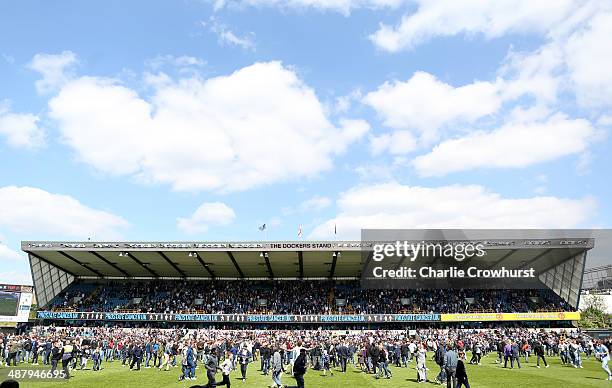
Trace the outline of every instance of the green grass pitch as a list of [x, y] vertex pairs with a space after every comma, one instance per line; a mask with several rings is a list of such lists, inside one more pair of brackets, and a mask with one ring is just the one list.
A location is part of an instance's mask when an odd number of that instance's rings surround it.
[[17, 312], [17, 309], [18, 299], [12, 298], [8, 298], [4, 297], [6, 298], [0, 298], [0, 315], [11, 316], [15, 316]]
[[[612, 381], [605, 381], [606, 376], [599, 363], [592, 358], [584, 361], [584, 370], [562, 365], [557, 357], [549, 360], [551, 368], [535, 368], [535, 357], [528, 363], [522, 363], [522, 369], [504, 369], [494, 361], [496, 356], [492, 354], [483, 358], [480, 366], [466, 364], [471, 388], [515, 388], [522, 387], [537, 388], [541, 387], [558, 388], [581, 387], [612, 387]], [[52, 382], [34, 381], [20, 381], [20, 387], [48, 388], [57, 387], [92, 388], [169, 387], [186, 388], [196, 385], [205, 385], [206, 380], [201, 365], [197, 370], [198, 381], [177, 381], [181, 368], [172, 368], [168, 371], [160, 371], [154, 368], [131, 371], [116, 361], [112, 363], [103, 363], [103, 370], [96, 372], [90, 370], [74, 371], [72, 379]], [[418, 384], [413, 362], [408, 368], [391, 367], [393, 378], [377, 380], [372, 375], [366, 374], [350, 367], [346, 373], [334, 372], [334, 376], [323, 377], [320, 371], [308, 370], [304, 380], [306, 388], [407, 387], [435, 387], [433, 383]], [[258, 370], [259, 362], [250, 364], [246, 382], [239, 380], [239, 371], [232, 372], [231, 377], [232, 387], [243, 388], [264, 388], [273, 385], [270, 376], [262, 376]], [[433, 361], [427, 360], [429, 379], [433, 381], [439, 370]], [[295, 386], [295, 380], [284, 373], [283, 382], [287, 387]], [[3, 367], [1, 375], [5, 376], [9, 368]]]

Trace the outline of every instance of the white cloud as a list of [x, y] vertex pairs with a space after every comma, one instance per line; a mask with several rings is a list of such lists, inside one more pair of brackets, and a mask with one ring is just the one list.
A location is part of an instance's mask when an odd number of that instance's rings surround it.
[[284, 67], [279, 62], [255, 63], [228, 75], [205, 79], [194, 77], [154, 84], [154, 92], [150, 100], [143, 99], [134, 91], [113, 80], [91, 77], [83, 77], [69, 81], [49, 103], [50, 117], [56, 120], [64, 141], [75, 150], [80, 159], [101, 171], [117, 175], [132, 175], [143, 181], [171, 184], [175, 190], [201, 190], [236, 191], [276, 182], [315, 176], [332, 167], [333, 157], [345, 151], [349, 144], [362, 137], [369, 129], [369, 124], [360, 120], [340, 120], [338, 127], [330, 123], [314, 91], [300, 80], [296, 73]]
[[429, 153], [415, 158], [413, 164], [418, 174], [422, 176], [440, 176], [453, 172], [463, 171], [478, 168], [515, 168], [552, 160], [560, 157], [584, 152], [596, 133], [595, 130], [587, 120], [579, 119], [568, 119], [565, 115], [557, 114], [543, 121], [526, 123], [507, 123], [502, 127], [489, 132], [475, 131], [463, 137], [447, 140], [439, 144]]
[[369, 37], [377, 47], [386, 51], [395, 52], [404, 49], [410, 49], [433, 38], [462, 34], [473, 35], [478, 34], [490, 39], [502, 36], [509, 33], [519, 33], [534, 32], [545, 33], [562, 21], [573, 12], [581, 1], [563, 0], [499, 0], [495, 1], [481, 0], [466, 0], [462, 1], [448, 0], [415, 0], [417, 4], [416, 13], [406, 14], [396, 26], [381, 24], [380, 29]]
[[0, 283], [7, 284], [11, 284], [32, 285], [31, 271], [30, 271], [28, 259], [26, 254], [22, 252], [18, 252], [12, 249], [0, 241]]
[[570, 36], [565, 47], [565, 53], [571, 81], [575, 90], [578, 102], [583, 106], [594, 107], [612, 106], [612, 58], [612, 9], [608, 12], [595, 14], [584, 28], [580, 29]]
[[[399, 144], [391, 139], [395, 133], [370, 138], [373, 154], [388, 152], [394, 155], [404, 155], [419, 146], [427, 146], [440, 137], [444, 139], [427, 154], [416, 158], [413, 163], [420, 175], [438, 175], [481, 167], [522, 167], [571, 154], [580, 154], [583, 161], [588, 159], [588, 146], [594, 131], [591, 124], [583, 119], [571, 120], [560, 114], [551, 117], [551, 112], [557, 111], [560, 98], [567, 98], [563, 93], [572, 92], [581, 106], [600, 108], [609, 105], [612, 100], [612, 77], [608, 70], [612, 65], [612, 56], [603, 48], [612, 44], [612, 3], [606, 6], [587, 1], [571, 5], [576, 11], [565, 16], [564, 20], [553, 25], [550, 31], [538, 31], [546, 35], [545, 44], [530, 52], [510, 52], [500, 68], [495, 82], [475, 82], [458, 88], [441, 82], [428, 73], [419, 72], [406, 82], [386, 83], [364, 97], [363, 102], [373, 107], [386, 125], [397, 131], [401, 129], [420, 133], [416, 147], [391, 152], [390, 147]], [[487, 132], [480, 130], [484, 116], [498, 123], [498, 129]], [[464, 130], [463, 137], [451, 139], [439, 129]], [[536, 140], [527, 141], [529, 129], [535, 129]], [[551, 125], [562, 123], [563, 138]], [[548, 145], [535, 151], [535, 144], [543, 142]], [[593, 115], [603, 117], [601, 121], [605, 123], [606, 112], [600, 112]], [[513, 158], [498, 158], [497, 154], [512, 154]], [[577, 167], [581, 170], [585, 163], [580, 162]]]
[[230, 30], [222, 30], [217, 32], [219, 40], [223, 44], [235, 45], [245, 49], [255, 50], [255, 44], [253, 39], [253, 35], [238, 36]]
[[183, 232], [189, 234], [193, 234], [204, 233], [208, 230], [210, 225], [228, 225], [232, 223], [236, 217], [234, 210], [225, 204], [220, 202], [205, 202], [199, 206], [193, 214], [188, 218], [177, 218], [177, 227]]
[[601, 115], [603, 116], [599, 117], [597, 121], [598, 125], [605, 126], [612, 126], [612, 115]]
[[209, 30], [216, 35], [220, 45], [225, 46], [227, 45], [232, 46], [237, 46], [246, 50], [255, 50], [256, 46], [255, 41], [255, 33], [250, 32], [241, 36], [233, 32], [226, 24], [221, 22], [212, 16], [208, 22], [201, 22], [203, 27], [208, 27]]
[[584, 175], [590, 172], [590, 167], [593, 157], [592, 153], [588, 150], [586, 150], [580, 154], [578, 160], [576, 164], [576, 170], [579, 176], [580, 175]]
[[108, 212], [88, 207], [70, 196], [51, 193], [37, 188], [29, 187], [6, 186], [0, 188], [0, 227], [5, 227], [21, 235], [25, 238], [43, 239], [62, 238], [75, 238], [84, 239], [89, 236], [95, 239], [115, 238], [120, 237], [121, 230], [125, 229], [129, 224], [121, 217]]
[[11, 111], [9, 100], [0, 101], [0, 135], [5, 136], [9, 145], [18, 148], [26, 148], [30, 149], [44, 145], [44, 130], [38, 126], [39, 117], [29, 113], [16, 113]]
[[395, 164], [389, 165], [389, 164], [377, 162], [366, 162], [366, 163], [359, 165], [354, 168], [355, 173], [357, 173], [361, 182], [383, 182], [392, 181], [394, 176], [395, 168], [398, 166]]
[[416, 149], [416, 140], [410, 131], [399, 130], [391, 133], [384, 134], [379, 136], [372, 136], [370, 140], [370, 147], [373, 155], [378, 155], [387, 152], [393, 155], [401, 155], [409, 153]]
[[434, 76], [425, 72], [417, 72], [407, 81], [386, 82], [376, 90], [367, 94], [363, 99], [364, 103], [374, 108], [383, 121], [385, 125], [395, 129], [416, 130], [428, 141], [438, 137], [438, 129], [450, 123], [463, 122], [471, 122], [496, 112], [500, 108], [502, 101], [500, 97], [498, 88], [495, 84], [479, 81], [459, 87], [455, 87], [440, 81]]
[[334, 102], [332, 109], [335, 113], [344, 113], [348, 112], [354, 102], [362, 99], [362, 94], [360, 89], [353, 89], [349, 94], [342, 96], [337, 97]]
[[37, 90], [40, 94], [44, 94], [55, 91], [71, 79], [70, 69], [77, 64], [77, 57], [72, 51], [64, 51], [60, 54], [50, 54], [40, 53], [35, 55], [29, 64], [29, 68], [40, 73], [43, 77], [35, 83]]
[[527, 53], [517, 52], [510, 52], [505, 61], [499, 70], [499, 72], [504, 81], [500, 82], [500, 91], [504, 99], [509, 100], [517, 98], [523, 95], [528, 95], [534, 97], [539, 104], [551, 104], [555, 102], [558, 94], [563, 85], [562, 71], [563, 69], [563, 54], [561, 48], [556, 44], [546, 44], [531, 52]]
[[612, 77], [607, 69], [612, 65], [612, 55], [605, 48], [612, 45], [612, 3], [593, 1], [575, 2], [575, 10], [563, 21], [547, 32], [545, 44], [530, 52], [511, 52], [500, 70], [501, 75], [508, 80], [504, 92], [506, 98], [512, 98], [524, 93], [534, 96], [541, 102], [549, 104], [556, 102], [559, 92], [571, 91], [581, 106], [598, 107], [609, 105], [612, 94]]
[[303, 201], [296, 206], [283, 208], [282, 211], [283, 215], [288, 215], [318, 212], [327, 208], [332, 204], [332, 200], [324, 196], [316, 195], [312, 197]]
[[303, 212], [316, 211], [320, 211], [330, 206], [332, 201], [327, 197], [319, 196], [315, 196], [311, 198], [304, 201], [300, 204], [299, 209]]
[[314, 229], [310, 237], [323, 239], [330, 238], [336, 224], [339, 238], [359, 238], [361, 228], [475, 228], [567, 228], [583, 226], [592, 217], [597, 205], [592, 198], [574, 199], [559, 198], [550, 196], [539, 196], [528, 198], [505, 198], [480, 186], [474, 185], [456, 185], [437, 187], [408, 186], [393, 182], [370, 186], [356, 187], [340, 195], [337, 202], [339, 211], [336, 217], [321, 224]]
[[338, 12], [344, 15], [348, 16], [352, 10], [362, 8], [376, 9], [385, 8], [396, 8], [407, 1], [405, 0], [210, 0], [214, 5], [214, 9], [217, 10], [229, 6], [236, 6], [243, 7], [247, 6], [262, 7], [275, 7], [283, 9], [295, 9], [299, 10], [308, 9], [314, 9], [322, 11], [331, 11]]
[[10, 271], [0, 272], [0, 283], [6, 284], [29, 285], [33, 284], [30, 272], [29, 271], [29, 267], [19, 271], [14, 270]]
[[147, 61], [146, 64], [153, 69], [157, 70], [167, 65], [178, 68], [201, 67], [207, 63], [205, 61], [199, 58], [191, 56], [184, 55], [180, 56], [176, 56], [169, 54], [165, 55], [159, 55], [154, 58]]
[[6, 245], [4, 244], [0, 241], [0, 262], [5, 261], [9, 262], [10, 263], [14, 263], [25, 259], [25, 256], [22, 254], [13, 250]]
[[546, 103], [554, 102], [560, 90], [572, 91], [580, 105], [591, 108], [609, 107], [612, 100], [612, 50], [607, 49], [612, 45], [612, 2], [596, 0], [545, 0], [541, 1], [521, 0], [502, 0], [498, 1], [472, 0], [458, 2], [453, 0], [415, 0], [418, 6], [415, 12], [405, 15], [397, 26], [382, 25], [370, 38], [379, 48], [391, 52], [412, 48], [419, 44], [434, 38], [462, 34], [470, 36], [481, 35], [488, 39], [516, 33], [532, 33], [544, 38], [546, 43], [531, 52], [523, 53], [511, 52], [501, 69], [508, 83], [503, 87], [504, 98], [508, 100], [527, 93]]

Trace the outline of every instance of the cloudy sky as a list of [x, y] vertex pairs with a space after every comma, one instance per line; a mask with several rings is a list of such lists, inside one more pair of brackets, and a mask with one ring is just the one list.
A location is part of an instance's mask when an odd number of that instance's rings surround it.
[[[612, 2], [608, 0], [465, 0], [255, 0], [111, 1], [98, 2], [38, 1], [1, 2], [0, 12], [0, 282], [30, 283], [29, 268], [19, 242], [27, 239], [226, 240], [296, 239], [300, 225], [307, 240], [341, 238], [358, 239], [361, 227], [562, 228], [610, 227], [612, 144]], [[265, 222], [267, 233], [257, 230]]]

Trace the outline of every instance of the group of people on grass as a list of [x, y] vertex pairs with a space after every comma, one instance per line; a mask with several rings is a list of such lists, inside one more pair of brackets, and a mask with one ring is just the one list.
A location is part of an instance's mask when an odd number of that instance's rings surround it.
[[[304, 387], [304, 376], [309, 369], [327, 376], [347, 372], [347, 365], [353, 365], [364, 373], [372, 374], [377, 379], [394, 377], [390, 367], [416, 369], [416, 382], [437, 381], [455, 387], [470, 387], [465, 364], [480, 365], [482, 357], [494, 353], [496, 362], [506, 368], [519, 368], [535, 356], [537, 367], [549, 367], [547, 357], [559, 357], [563, 365], [581, 368], [583, 358], [596, 357], [610, 380], [612, 375], [608, 366], [612, 342], [594, 340], [577, 331], [512, 328], [496, 329], [426, 329], [407, 332], [402, 330], [350, 331], [310, 330], [244, 330], [172, 329], [101, 327], [69, 327], [37, 326], [30, 333], [22, 335], [0, 334], [2, 364], [15, 366], [24, 363], [50, 365], [52, 372], [61, 367], [67, 379], [74, 369], [87, 369], [88, 361], [93, 364], [91, 370], [99, 371], [104, 363], [116, 362], [132, 371], [150, 368], [165, 372], [180, 367], [180, 380], [198, 380], [196, 373], [205, 374], [207, 387], [231, 386], [230, 373], [239, 370], [239, 378], [246, 382], [249, 364], [256, 363], [261, 374], [270, 376], [273, 386], [283, 387], [283, 374], [291, 374], [295, 379], [298, 387]], [[436, 376], [429, 376], [426, 360], [433, 360], [440, 368]]]

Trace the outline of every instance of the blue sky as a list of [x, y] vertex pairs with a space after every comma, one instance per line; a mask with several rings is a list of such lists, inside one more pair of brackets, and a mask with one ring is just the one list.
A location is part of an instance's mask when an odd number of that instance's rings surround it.
[[0, 1], [0, 282], [30, 283], [28, 262], [19, 249], [21, 239], [254, 240], [265, 237], [256, 227], [266, 222], [268, 239], [296, 239], [300, 225], [306, 238], [319, 239], [343, 238], [358, 238], [361, 227], [567, 228], [610, 227], [611, 205], [609, 128], [612, 124], [612, 52], [612, 7], [609, 1], [469, 1], [458, 7], [454, 1], [386, 0], [189, 0], [152, 2]]

